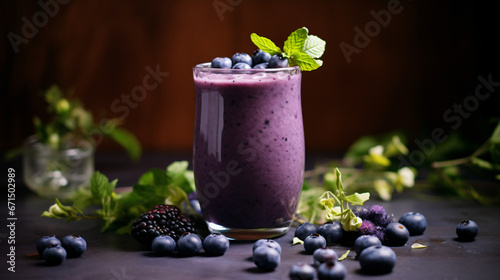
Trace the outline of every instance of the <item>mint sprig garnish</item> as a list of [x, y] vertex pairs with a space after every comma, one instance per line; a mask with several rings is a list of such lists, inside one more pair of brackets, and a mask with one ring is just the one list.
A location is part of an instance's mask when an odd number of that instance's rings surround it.
[[[78, 221], [84, 219], [100, 219], [102, 222], [101, 231], [113, 230], [119, 233], [129, 233], [131, 229], [131, 224], [144, 212], [159, 204], [167, 204], [174, 205], [182, 209], [187, 214], [197, 214], [189, 202], [187, 195], [195, 190], [193, 171], [187, 169], [188, 161], [177, 161], [172, 163], [164, 170], [157, 168], [153, 168], [141, 175], [137, 183], [128, 191], [116, 191], [117, 180], [110, 181], [105, 175], [97, 171], [93, 173], [89, 186], [77, 190], [71, 198], [72, 206], [64, 205], [56, 198], [55, 204], [50, 206], [49, 210], [42, 213], [43, 217], [63, 219], [67, 221]], [[90, 206], [94, 206], [89, 210]]]
[[273, 55], [280, 54], [289, 60], [289, 66], [299, 66], [302, 71], [311, 71], [320, 67], [323, 63], [320, 59], [325, 50], [326, 42], [315, 35], [308, 35], [309, 31], [305, 26], [292, 32], [284, 43], [283, 50], [274, 44], [270, 39], [260, 36], [255, 33], [251, 33], [251, 39], [253, 43], [263, 51]]

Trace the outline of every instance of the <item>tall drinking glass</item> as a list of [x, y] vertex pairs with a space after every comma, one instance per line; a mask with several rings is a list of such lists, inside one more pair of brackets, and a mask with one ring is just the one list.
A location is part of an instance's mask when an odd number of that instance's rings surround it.
[[194, 133], [193, 164], [197, 193], [204, 217], [211, 232], [220, 232], [232, 239], [251, 240], [278, 236], [287, 232], [292, 222], [299, 200], [302, 187], [305, 158], [304, 135], [301, 102], [301, 72], [299, 67], [292, 67], [272, 69], [226, 69], [210, 68], [210, 62], [194, 66], [193, 72], [196, 95], [196, 112]]

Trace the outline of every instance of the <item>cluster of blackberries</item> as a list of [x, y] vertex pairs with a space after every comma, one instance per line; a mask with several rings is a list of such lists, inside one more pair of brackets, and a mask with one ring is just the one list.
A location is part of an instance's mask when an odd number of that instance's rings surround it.
[[147, 246], [150, 246], [154, 238], [158, 236], [168, 235], [176, 241], [185, 233], [196, 233], [195, 225], [189, 218], [184, 215], [178, 207], [171, 205], [157, 205], [152, 209], [142, 214], [132, 225], [131, 232], [138, 242]]

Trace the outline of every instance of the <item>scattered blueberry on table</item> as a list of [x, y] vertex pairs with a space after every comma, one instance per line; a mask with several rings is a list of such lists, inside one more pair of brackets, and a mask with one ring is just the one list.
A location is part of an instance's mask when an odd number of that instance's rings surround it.
[[474, 221], [470, 220], [463, 220], [457, 225], [456, 232], [457, 236], [460, 241], [470, 241], [474, 240], [478, 233], [478, 226]]

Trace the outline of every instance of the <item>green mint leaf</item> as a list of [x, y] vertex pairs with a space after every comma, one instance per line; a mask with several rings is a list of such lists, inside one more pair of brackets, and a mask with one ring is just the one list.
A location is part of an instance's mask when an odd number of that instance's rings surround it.
[[299, 29], [298, 29], [290, 34], [286, 41], [285, 40], [283, 49], [287, 56], [291, 56], [294, 52], [299, 52], [303, 51], [305, 42], [308, 37], [308, 29], [304, 27], [303, 27]]
[[307, 54], [316, 59], [320, 58], [323, 54], [325, 50], [326, 42], [318, 37], [318, 36], [313, 35], [309, 35], [305, 41], [303, 47], [302, 51]]
[[307, 54], [302, 52], [294, 52], [290, 58], [290, 66], [294, 66], [296, 65], [300, 67], [302, 71], [311, 71], [316, 69], [320, 67], [322, 62], [318, 63], [318, 61]]
[[363, 205], [364, 202], [370, 199], [370, 194], [369, 192], [361, 193], [361, 194], [356, 192], [354, 194], [347, 196], [344, 197], [344, 200], [352, 204], [353, 205]]
[[167, 168], [167, 175], [169, 176], [171, 184], [177, 185], [179, 187], [185, 192], [189, 194], [195, 190], [194, 177], [193, 171], [188, 170], [189, 161], [177, 161], [170, 164]]
[[166, 168], [168, 176], [172, 177], [176, 177], [184, 175], [184, 174], [187, 170], [189, 163], [188, 161], [177, 161], [172, 163]]
[[143, 185], [162, 186], [167, 186], [169, 183], [169, 179], [166, 172], [158, 168], [152, 168], [141, 176], [138, 181], [137, 185]]
[[100, 172], [96, 171], [97, 172], [94, 172], [91, 178], [90, 186], [92, 195], [96, 198], [100, 200], [107, 197], [111, 196], [116, 186], [117, 180], [111, 181], [110, 183], [108, 178]]
[[175, 205], [179, 207], [181, 206], [182, 202], [187, 202], [187, 204], [189, 204], [187, 194], [182, 188], [177, 185], [172, 184], [170, 185], [169, 186], [169, 191], [170, 193], [165, 202], [166, 203], [171, 205]]
[[274, 55], [282, 53], [281, 49], [275, 45], [275, 43], [268, 39], [264, 37], [260, 36], [255, 33], [251, 33], [251, 39], [254, 44], [260, 49], [265, 52], [269, 53], [271, 56]]

